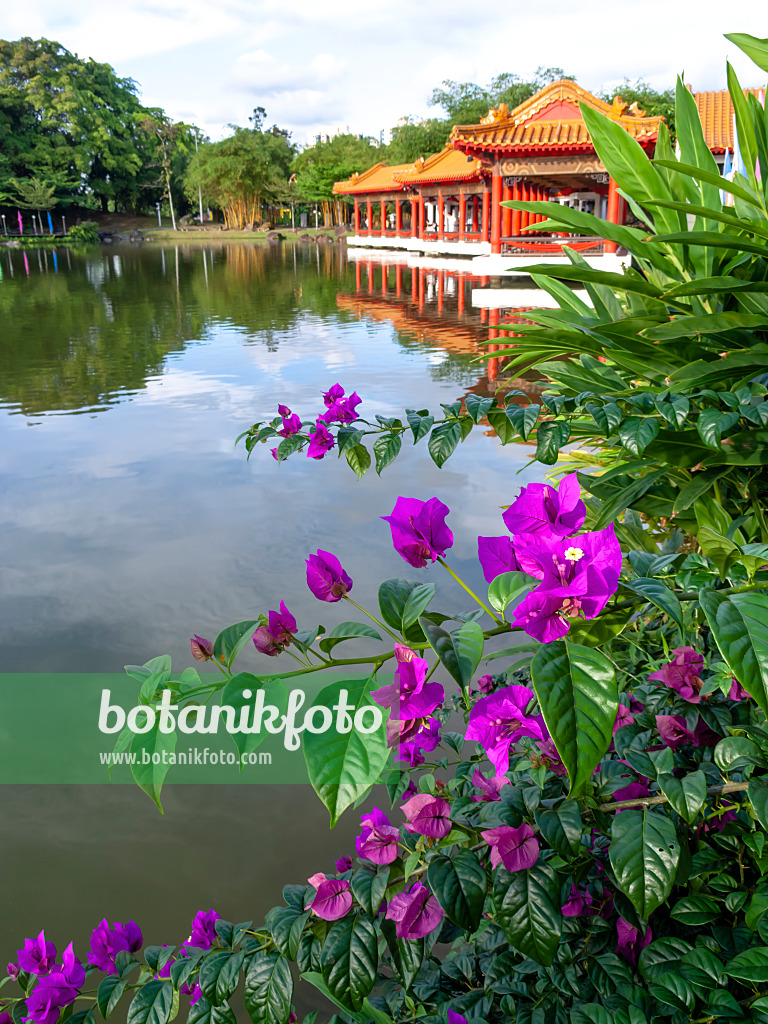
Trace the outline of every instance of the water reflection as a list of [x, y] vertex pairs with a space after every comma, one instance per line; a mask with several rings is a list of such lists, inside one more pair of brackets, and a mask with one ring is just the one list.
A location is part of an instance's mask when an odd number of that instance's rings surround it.
[[[5, 671], [109, 672], [167, 651], [179, 668], [188, 664], [191, 633], [206, 636], [285, 601], [303, 627], [332, 626], [346, 616], [314, 600], [306, 588], [304, 558], [319, 546], [338, 554], [355, 582], [356, 600], [375, 608], [378, 581], [409, 571], [392, 549], [388, 529], [377, 519], [391, 510], [398, 495], [442, 497], [452, 509], [453, 564], [474, 588], [484, 585], [476, 557], [476, 537], [500, 532], [500, 510], [528, 473], [526, 450], [474, 432], [442, 472], [410, 446], [380, 480], [371, 472], [361, 482], [332, 454], [319, 464], [300, 458], [277, 467], [263, 448], [247, 459], [232, 439], [257, 416], [284, 401], [307, 418], [322, 405], [321, 393], [337, 380], [362, 396], [367, 418], [455, 401], [471, 390], [491, 390], [487, 374], [473, 360], [486, 327], [468, 300], [473, 281], [395, 268], [359, 272], [340, 247], [223, 245], [103, 249], [93, 253], [5, 251], [0, 289], [0, 526], [5, 544], [0, 576], [0, 637]], [[329, 834], [313, 794], [285, 787], [228, 790], [180, 787], [170, 793], [164, 820], [139, 791], [116, 788], [0, 788], [3, 827], [2, 964], [26, 937], [44, 928], [63, 945], [72, 937], [80, 948], [101, 917], [137, 919], [154, 942], [185, 936], [186, 921], [203, 906], [246, 920], [278, 901], [281, 884], [330, 867], [356, 830], [354, 815]], [[450, 607], [458, 602], [452, 583], [429, 566], [418, 579], [435, 582]], [[243, 654], [243, 669], [258, 672], [276, 667], [251, 649]]]

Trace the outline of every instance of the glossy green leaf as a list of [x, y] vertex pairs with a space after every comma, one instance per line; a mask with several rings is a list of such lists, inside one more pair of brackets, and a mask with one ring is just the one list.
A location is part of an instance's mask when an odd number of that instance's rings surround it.
[[683, 614], [681, 605], [679, 600], [672, 590], [659, 580], [654, 578], [642, 577], [626, 581], [622, 584], [654, 605], [668, 616], [682, 629], [683, 625]]
[[170, 982], [159, 979], [152, 979], [139, 989], [129, 1006], [127, 1014], [127, 1024], [165, 1024], [169, 1021], [173, 1000], [173, 988]]
[[693, 1009], [695, 1002], [695, 995], [691, 984], [684, 978], [673, 972], [667, 972], [658, 976], [650, 985], [650, 992], [657, 1000], [674, 1008], [686, 1012]]
[[290, 1015], [293, 992], [293, 981], [288, 960], [283, 956], [275, 952], [258, 953], [251, 957], [245, 977], [244, 992], [245, 1007], [253, 1024], [287, 1024]]
[[[335, 825], [343, 811], [365, 794], [378, 779], [389, 755], [386, 739], [386, 722], [382, 721], [376, 732], [364, 733], [353, 727], [346, 733], [337, 731], [335, 714], [330, 730], [319, 733], [304, 732], [303, 737], [303, 751], [311, 784], [330, 813], [331, 827]], [[376, 706], [370, 697], [371, 680], [345, 679], [323, 688], [310, 707], [322, 706], [331, 709], [339, 702], [341, 691], [347, 690], [347, 704], [351, 706], [349, 714], [353, 718], [356, 711], [367, 705]], [[369, 711], [365, 717], [366, 725], [370, 726], [373, 715]]]
[[579, 793], [611, 743], [613, 727], [618, 709], [618, 691], [614, 670], [609, 660], [599, 651], [564, 641], [557, 641], [540, 647], [531, 664], [532, 681], [545, 722], [568, 773], [570, 784], [569, 796]]
[[460, 686], [464, 689], [468, 687], [482, 657], [484, 642], [483, 631], [476, 621], [465, 622], [460, 628], [449, 633], [425, 618], [420, 618], [420, 623], [430, 645], [443, 665]]
[[760, 592], [727, 595], [713, 590], [701, 590], [699, 597], [699, 602], [706, 616], [719, 650], [735, 677], [764, 711], [768, 715], [768, 595]]
[[366, 638], [375, 639], [381, 641], [382, 637], [378, 631], [366, 623], [351, 621], [345, 621], [336, 626], [319, 641], [319, 649], [329, 655], [336, 645], [350, 639]]
[[503, 616], [506, 609], [509, 605], [528, 593], [537, 585], [539, 581], [526, 573], [517, 571], [512, 571], [498, 575], [490, 584], [488, 590], [488, 600], [492, 608]]
[[713, 489], [715, 483], [728, 471], [724, 468], [696, 473], [690, 481], [682, 487], [675, 501], [674, 511], [676, 515], [691, 507], [699, 498], [710, 493]]
[[746, 33], [726, 33], [725, 37], [737, 46], [756, 64], [763, 70], [768, 72], [768, 39], [762, 39]]
[[545, 863], [538, 863], [530, 869], [511, 873], [499, 867], [494, 873], [492, 896], [495, 918], [511, 946], [537, 963], [547, 966], [552, 963], [559, 944], [562, 926], [560, 888], [557, 877], [551, 867]]
[[630, 623], [625, 612], [608, 610], [601, 613], [596, 619], [588, 620], [577, 619], [572, 621], [569, 631], [568, 636], [571, 643], [587, 647], [597, 647], [609, 642], [623, 632]]
[[701, 811], [707, 796], [707, 782], [703, 771], [697, 770], [679, 779], [672, 774], [662, 773], [657, 776], [657, 780], [662, 792], [667, 798], [674, 810], [688, 823], [692, 823]]
[[704, 444], [715, 450], [720, 450], [722, 436], [727, 434], [739, 421], [739, 411], [725, 412], [715, 409], [705, 409], [700, 413], [696, 423], [696, 428]]
[[356, 871], [351, 880], [351, 890], [356, 900], [370, 917], [375, 917], [382, 902], [387, 888], [390, 875], [390, 867], [386, 865], [377, 868], [373, 865], [365, 865]]
[[558, 461], [560, 450], [568, 441], [570, 437], [570, 427], [568, 423], [563, 421], [545, 421], [538, 426], [536, 433], [536, 440], [537, 444], [536, 453], [537, 460], [547, 465], [553, 465]]
[[448, 423], [437, 426], [433, 429], [428, 442], [429, 455], [440, 469], [454, 452], [462, 438], [461, 428], [458, 423]]
[[242, 951], [234, 952], [222, 951], [212, 953], [203, 960], [200, 966], [198, 978], [200, 986], [204, 996], [211, 1005], [220, 1005], [227, 1002], [237, 988], [240, 970], [244, 962], [244, 955]]
[[435, 592], [435, 584], [418, 584], [409, 594], [402, 613], [402, 628], [405, 629], [415, 623], [424, 612], [434, 596]]
[[97, 992], [97, 1003], [102, 1017], [107, 1020], [117, 1005], [127, 986], [129, 979], [125, 978], [121, 978], [115, 974], [111, 974], [103, 978], [99, 985]]
[[[130, 745], [130, 750], [135, 756], [135, 760], [131, 767], [131, 772], [136, 784], [150, 797], [162, 814], [161, 792], [164, 780], [170, 768], [170, 756], [175, 750], [177, 739], [177, 732], [165, 733], [159, 730], [159, 718], [149, 732], [134, 735]], [[158, 762], [152, 763], [156, 755]]]
[[357, 1011], [361, 1008], [363, 999], [371, 992], [375, 981], [378, 958], [376, 929], [368, 918], [359, 914], [352, 914], [333, 923], [323, 944], [321, 956], [321, 971], [323, 979], [329, 990], [341, 1004]]
[[641, 917], [645, 919], [666, 900], [671, 892], [680, 855], [680, 848], [673, 822], [662, 812], [648, 810], [640, 811], [630, 809], [614, 816], [611, 826], [610, 860], [619, 887], [628, 897]]
[[764, 831], [768, 832], [768, 779], [764, 778], [754, 778], [750, 780], [747, 795], [752, 807], [754, 813], [757, 819]]
[[376, 439], [373, 445], [373, 451], [376, 462], [376, 471], [378, 475], [389, 465], [395, 460], [401, 449], [402, 445], [402, 439], [399, 433], [383, 434]]
[[371, 464], [371, 455], [363, 444], [357, 444], [345, 450], [345, 456], [350, 467], [356, 474], [359, 480], [367, 472]]
[[303, 930], [312, 915], [311, 910], [304, 911], [299, 907], [289, 905], [280, 907], [274, 907], [266, 914], [266, 924], [269, 929], [277, 949], [290, 960], [296, 960]]
[[642, 455], [646, 447], [652, 442], [659, 432], [659, 421], [654, 417], [628, 417], [620, 426], [618, 432], [619, 438], [626, 449], [633, 454], [638, 456]]
[[465, 403], [466, 411], [475, 423], [479, 423], [482, 418], [486, 416], [493, 406], [495, 400], [491, 397], [483, 397], [470, 393], [465, 398]]
[[473, 932], [477, 931], [481, 920], [487, 885], [487, 878], [485, 869], [480, 863], [475, 853], [467, 850], [460, 850], [451, 857], [439, 855], [430, 860], [427, 875], [430, 888], [451, 921], [466, 931]]
[[413, 433], [414, 439], [414, 444], [428, 434], [434, 424], [434, 417], [428, 414], [427, 410], [416, 412], [412, 410], [406, 410], [407, 419]]
[[259, 625], [259, 621], [244, 621], [225, 628], [217, 637], [214, 643], [214, 655], [216, 659], [231, 667], [238, 654], [250, 641], [254, 632]]
[[695, 927], [716, 921], [722, 913], [722, 908], [719, 901], [709, 896], [697, 895], [685, 897], [677, 901], [669, 913], [672, 918], [684, 924]]
[[[264, 690], [264, 703], [278, 708], [281, 714], [286, 713], [288, 702], [288, 690], [285, 683], [280, 679], [261, 679], [249, 673], [237, 673], [228, 680], [221, 694], [221, 705], [235, 709], [235, 722], [239, 721], [241, 708], [252, 708], [257, 690]], [[235, 732], [230, 735], [241, 755], [256, 750], [263, 742], [267, 734], [261, 731], [256, 733], [250, 732]], [[240, 772], [244, 766], [240, 764]]]
[[535, 812], [535, 821], [543, 837], [549, 845], [567, 861], [579, 853], [584, 828], [578, 803], [571, 800], [567, 800], [560, 803], [557, 807], [550, 809], [539, 808]]
[[726, 968], [726, 972], [729, 977], [752, 983], [763, 983], [768, 982], [768, 947], [754, 947], [739, 954], [729, 961]]

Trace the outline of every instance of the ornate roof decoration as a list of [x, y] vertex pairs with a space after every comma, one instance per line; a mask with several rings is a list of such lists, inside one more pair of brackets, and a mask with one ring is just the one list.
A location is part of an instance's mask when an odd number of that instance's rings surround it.
[[617, 96], [611, 104], [599, 99], [571, 80], [563, 79], [548, 85], [511, 111], [503, 112], [503, 105], [492, 111], [477, 125], [454, 126], [450, 139], [452, 146], [468, 154], [487, 152], [512, 154], [516, 152], [551, 150], [583, 150], [593, 148], [579, 108], [580, 102], [601, 112], [624, 128], [645, 148], [655, 144], [662, 117], [646, 117], [636, 103], [630, 106]]
[[397, 170], [394, 175], [395, 179], [409, 186], [447, 181], [466, 181], [479, 180], [484, 170], [483, 164], [478, 160], [467, 156], [463, 153], [447, 145], [443, 150], [426, 158], [420, 158], [405, 171]]
[[389, 166], [380, 161], [366, 171], [353, 173], [348, 180], [334, 183], [333, 194], [348, 194], [388, 192], [403, 191], [405, 186], [399, 181], [393, 178], [394, 173], [410, 170], [412, 165], [408, 164]]

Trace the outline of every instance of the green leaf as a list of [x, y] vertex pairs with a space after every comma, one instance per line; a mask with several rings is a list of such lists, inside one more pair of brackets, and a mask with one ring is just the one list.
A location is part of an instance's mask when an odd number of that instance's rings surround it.
[[448, 423], [437, 426], [433, 429], [428, 442], [429, 455], [440, 469], [455, 450], [462, 438], [461, 426], [457, 423]]
[[610, 861], [618, 884], [642, 918], [647, 919], [651, 913], [665, 902], [671, 892], [680, 855], [680, 848], [672, 821], [663, 812], [626, 810], [614, 817], [611, 827]]
[[299, 434], [295, 434], [281, 440], [277, 447], [277, 460], [280, 463], [299, 450], [302, 444], [306, 439]]
[[764, 711], [768, 715], [768, 596], [757, 592], [727, 595], [711, 590], [701, 590], [698, 600], [705, 614], [720, 652], [734, 676]]
[[768, 832], [768, 779], [762, 778], [754, 778], [750, 780], [747, 795], [752, 807], [754, 813], [759, 823], [764, 831]]
[[552, 809], [538, 808], [534, 815], [536, 823], [542, 835], [548, 844], [567, 861], [579, 853], [583, 831], [583, 823], [577, 801], [567, 800]]
[[640, 456], [648, 445], [652, 442], [659, 432], [659, 421], [654, 417], [630, 417], [623, 422], [618, 431], [619, 438], [626, 449], [634, 455]]
[[494, 405], [494, 398], [490, 397], [483, 397], [470, 393], [465, 398], [465, 405], [467, 413], [470, 415], [475, 424], [479, 423], [482, 418], [485, 417]]
[[506, 407], [506, 413], [509, 419], [513, 424], [518, 433], [526, 440], [537, 423], [541, 409], [540, 405], [536, 404], [530, 404], [526, 406], [510, 405]]
[[400, 631], [408, 642], [417, 643], [424, 643], [424, 634], [419, 624], [413, 623], [407, 627], [403, 627], [403, 618], [410, 594], [423, 585], [416, 582], [398, 578], [394, 578], [385, 581], [380, 585], [378, 595], [379, 606], [384, 622], [393, 629]]
[[[228, 680], [222, 692], [221, 705], [234, 708], [236, 712], [245, 707], [252, 707], [256, 692], [261, 689], [265, 692], [264, 703], [278, 708], [282, 715], [286, 712], [288, 704], [288, 690], [282, 679], [269, 679], [263, 680], [249, 673], [237, 673]], [[230, 735], [241, 755], [256, 750], [263, 742], [266, 737], [266, 732], [235, 732]], [[240, 771], [244, 768], [241, 762]]]
[[491, 583], [488, 590], [488, 599], [492, 608], [503, 616], [506, 609], [512, 602], [530, 592], [540, 581], [524, 572], [512, 571], [498, 575]]
[[727, 964], [726, 973], [729, 977], [752, 983], [763, 983], [768, 981], [768, 947], [754, 947], [737, 955]]
[[[152, 800], [161, 812], [164, 813], [160, 797], [164, 779], [171, 767], [169, 755], [175, 750], [177, 738], [176, 732], [164, 733], [159, 730], [159, 717], [151, 730], [145, 733], [134, 735], [130, 747], [132, 753], [136, 755], [135, 760], [131, 767], [131, 772], [136, 783]], [[156, 754], [159, 763], [153, 763], [153, 758]]]
[[622, 421], [623, 415], [619, 406], [614, 402], [607, 402], [602, 406], [589, 402], [585, 406], [586, 410], [607, 438]]
[[696, 535], [697, 539], [704, 555], [712, 561], [718, 570], [721, 580], [726, 578], [730, 568], [740, 559], [740, 550], [736, 544], [707, 527], [700, 527]]
[[[386, 739], [386, 724], [383, 720], [375, 732], [363, 733], [354, 728], [345, 733], [337, 731], [336, 715], [330, 730], [320, 733], [304, 732], [303, 737], [303, 751], [311, 784], [330, 813], [331, 827], [335, 825], [344, 810], [364, 795], [378, 779], [389, 755]], [[311, 706], [331, 708], [339, 702], [341, 691], [346, 690], [350, 717], [354, 718], [355, 712], [366, 705], [376, 706], [370, 698], [371, 680], [343, 679], [322, 689]], [[368, 712], [365, 723], [370, 726], [371, 716]]]
[[415, 445], [421, 439], [428, 434], [434, 424], [434, 417], [430, 415], [424, 409], [420, 414], [411, 410], [406, 410], [408, 422], [412, 429]]
[[373, 450], [376, 461], [376, 471], [378, 475], [389, 465], [393, 462], [399, 453], [402, 445], [402, 440], [400, 434], [391, 433], [393, 434], [385, 434], [377, 438], [373, 445]]
[[764, 71], [768, 71], [768, 39], [762, 39], [746, 33], [729, 33], [724, 36], [737, 46], [756, 64]]
[[363, 1000], [372, 990], [375, 981], [378, 962], [377, 937], [373, 923], [365, 915], [352, 914], [333, 923], [323, 944], [321, 955], [321, 971], [323, 979], [329, 990], [341, 1004], [354, 1010], [360, 1010]]
[[445, 668], [464, 690], [468, 687], [482, 657], [484, 644], [483, 631], [476, 621], [467, 621], [458, 629], [450, 633], [435, 625], [426, 618], [420, 618], [420, 623], [430, 645]]
[[710, 493], [717, 481], [727, 472], [727, 468], [721, 468], [697, 473], [691, 480], [681, 488], [675, 501], [674, 510], [675, 515], [689, 508], [701, 497]]
[[319, 643], [320, 650], [329, 655], [336, 645], [349, 639], [362, 638], [369, 638], [381, 641], [382, 637], [374, 628], [367, 624], [353, 621], [345, 621], [334, 627]]
[[467, 850], [460, 850], [452, 857], [437, 855], [429, 863], [427, 877], [431, 890], [451, 921], [468, 932], [476, 932], [480, 924], [487, 887], [487, 879], [485, 870], [474, 853]]
[[591, 777], [594, 769], [610, 746], [613, 728], [618, 708], [618, 692], [615, 674], [610, 661], [599, 651], [560, 640], [543, 646], [536, 653], [531, 664], [532, 681], [545, 722], [569, 776], [570, 784], [569, 796], [577, 794]]
[[673, 808], [684, 820], [691, 824], [701, 811], [707, 796], [707, 782], [703, 771], [697, 770], [680, 779], [671, 774], [662, 773], [657, 776], [659, 786]]
[[495, 918], [508, 941], [514, 948], [537, 963], [547, 966], [552, 964], [560, 939], [562, 924], [560, 886], [553, 870], [547, 863], [538, 863], [530, 869], [511, 873], [499, 867], [494, 873], [492, 896]]
[[691, 984], [678, 974], [672, 972], [668, 972], [658, 976], [650, 985], [650, 992], [659, 1001], [684, 1012], [692, 1010], [695, 1003], [695, 995]]
[[603, 529], [616, 519], [618, 515], [626, 509], [631, 508], [633, 504], [646, 494], [667, 471], [663, 469], [659, 469], [641, 476], [628, 485], [620, 488], [614, 497], [610, 498], [603, 506], [592, 529], [597, 530]]
[[718, 742], [714, 752], [714, 762], [720, 770], [726, 773], [752, 765], [764, 765], [766, 761], [760, 747], [749, 738], [740, 736], [728, 736]]
[[597, 647], [609, 642], [624, 631], [630, 622], [625, 612], [608, 610], [601, 613], [596, 619], [590, 620], [572, 619], [568, 634], [569, 642], [587, 647]]
[[117, 1005], [127, 986], [129, 978], [120, 978], [117, 974], [106, 975], [99, 985], [97, 993], [97, 1003], [101, 1014], [106, 1021]]
[[285, 957], [275, 952], [255, 954], [251, 959], [245, 976], [244, 991], [245, 1006], [253, 1024], [287, 1024], [290, 1015], [293, 990], [293, 982], [289, 964]]
[[696, 422], [696, 428], [703, 442], [708, 447], [718, 451], [721, 449], [721, 437], [739, 422], [739, 411], [723, 412], [717, 409], [706, 409], [701, 412]]
[[201, 989], [205, 998], [213, 1005], [220, 1005], [227, 1002], [237, 987], [239, 980], [239, 973], [244, 961], [244, 952], [240, 951], [236, 952], [224, 951], [213, 953], [204, 959], [200, 966], [198, 978]]
[[390, 875], [390, 865], [378, 867], [367, 865], [358, 869], [352, 877], [351, 882], [351, 890], [356, 900], [371, 917], [375, 917], [382, 902], [387, 888]]
[[139, 989], [129, 1006], [127, 1016], [127, 1024], [167, 1024], [170, 1016], [173, 1000], [173, 988], [170, 982], [157, 979], [152, 979]]
[[657, 579], [648, 577], [640, 577], [628, 581], [624, 581], [623, 585], [653, 604], [672, 619], [679, 628], [683, 630], [683, 614], [679, 599], [665, 584]]
[[402, 629], [407, 629], [407, 627], [415, 623], [424, 612], [434, 596], [436, 588], [434, 584], [419, 584], [409, 593], [402, 615]]
[[670, 916], [674, 919], [689, 926], [696, 927], [713, 922], [719, 918], [722, 912], [722, 908], [717, 900], [709, 896], [698, 895], [685, 897], [678, 901], [670, 912]]
[[266, 914], [266, 924], [279, 951], [290, 960], [295, 961], [297, 956], [303, 930], [306, 924], [312, 917], [311, 910], [304, 911], [299, 907], [290, 906], [274, 907]]
[[214, 657], [219, 661], [224, 663], [227, 667], [231, 667], [239, 652], [248, 644], [259, 625], [259, 621], [244, 621], [228, 627], [219, 634], [214, 643]]
[[347, 424], [343, 424], [339, 429], [336, 436], [337, 448], [339, 457], [349, 449], [354, 447], [360, 443], [364, 435], [364, 432]]
[[353, 447], [346, 449], [345, 455], [350, 468], [354, 471], [359, 479], [363, 477], [370, 467], [371, 463], [371, 456], [363, 444], [358, 444]]
[[570, 437], [570, 426], [567, 422], [559, 421], [546, 421], [539, 425], [536, 432], [536, 459], [546, 465], [554, 465], [558, 461], [560, 450], [568, 441]]
[[684, 956], [688, 954], [693, 948], [690, 943], [681, 938], [675, 937], [665, 937], [651, 942], [640, 954], [638, 964], [640, 973], [647, 979], [653, 979], [660, 976], [668, 971], [679, 971]]

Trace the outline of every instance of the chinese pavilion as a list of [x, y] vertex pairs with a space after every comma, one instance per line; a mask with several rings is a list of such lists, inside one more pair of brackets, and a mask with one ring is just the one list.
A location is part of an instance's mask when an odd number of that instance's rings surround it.
[[[423, 254], [486, 257], [535, 254], [537, 258], [561, 257], [564, 243], [588, 256], [616, 253], [616, 244], [599, 238], [562, 236], [533, 232], [530, 226], [546, 218], [500, 206], [504, 200], [542, 200], [565, 204], [615, 223], [624, 223], [629, 213], [616, 185], [597, 156], [580, 111], [580, 102], [601, 112], [625, 129], [651, 157], [657, 140], [661, 117], [653, 117], [616, 97], [611, 104], [596, 97], [571, 80], [563, 79], [547, 86], [510, 112], [503, 103], [476, 125], [454, 126], [445, 150], [409, 165], [387, 166], [381, 163], [334, 186], [334, 194], [353, 199], [353, 235], [348, 244], [404, 250]], [[694, 93], [708, 144], [717, 157], [733, 147], [733, 110], [728, 92]], [[498, 259], [482, 260], [478, 264], [497, 265]]]

